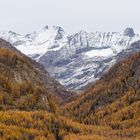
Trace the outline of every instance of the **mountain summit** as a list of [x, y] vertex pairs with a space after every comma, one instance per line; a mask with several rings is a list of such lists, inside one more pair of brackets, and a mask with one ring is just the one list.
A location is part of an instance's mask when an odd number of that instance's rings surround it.
[[127, 28], [125, 29], [123, 34], [127, 36], [132, 37], [135, 35], [133, 28]]

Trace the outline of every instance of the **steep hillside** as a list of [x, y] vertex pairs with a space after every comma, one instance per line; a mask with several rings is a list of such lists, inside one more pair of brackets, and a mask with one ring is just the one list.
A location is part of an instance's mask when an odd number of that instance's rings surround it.
[[51, 76], [55, 77], [58, 81], [68, 89], [72, 89], [76, 90], [85, 88], [88, 84], [94, 82], [100, 78], [103, 74], [106, 71], [116, 62], [119, 54], [121, 53], [125, 53], [126, 49], [128, 49], [130, 45], [136, 41], [140, 40], [140, 36], [134, 32], [133, 28], [126, 28], [122, 33], [116, 32], [93, 32], [89, 33], [85, 31], [81, 31], [73, 34], [67, 34], [61, 27], [51, 26], [53, 27], [46, 26], [39, 32], [34, 32], [30, 34], [23, 36], [11, 31], [7, 32], [0, 32], [0, 36], [10, 42], [19, 50], [23, 53], [29, 56], [33, 59], [44, 65], [47, 70]]
[[67, 92], [61, 85], [52, 78], [49, 75], [40, 64], [37, 63], [24, 55], [23, 55], [14, 48], [7, 42], [1, 39], [0, 40], [0, 91], [0, 105], [1, 109], [9, 109], [16, 108], [25, 110], [40, 109], [47, 109], [48, 105], [46, 104], [48, 103], [47, 98], [53, 98], [54, 95], [56, 99], [57, 97], [57, 102], [61, 102], [67, 99], [68, 99], [71, 94], [71, 93]]
[[126, 59], [122, 60], [116, 64], [98, 81], [86, 91], [83, 95], [79, 96], [79, 98], [69, 104], [67, 104], [64, 110], [65, 115], [70, 117], [80, 122], [82, 122], [86, 124], [103, 125], [107, 125], [116, 130], [128, 130], [133, 128], [133, 130], [140, 130], [140, 54], [139, 52], [130, 56]]

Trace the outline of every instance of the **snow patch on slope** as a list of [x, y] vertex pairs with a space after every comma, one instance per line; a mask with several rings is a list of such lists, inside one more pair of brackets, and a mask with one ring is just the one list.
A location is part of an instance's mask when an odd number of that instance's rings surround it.
[[102, 50], [100, 49], [90, 51], [86, 53], [85, 53], [88, 57], [92, 58], [93, 57], [106, 57], [113, 56], [113, 50], [109, 48], [105, 49]]

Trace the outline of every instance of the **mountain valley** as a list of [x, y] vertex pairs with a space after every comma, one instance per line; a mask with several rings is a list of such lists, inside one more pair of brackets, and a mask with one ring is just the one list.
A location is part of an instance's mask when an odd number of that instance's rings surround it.
[[[1, 73], [0, 78], [0, 138], [3, 140], [10, 140], [8, 139], [17, 140], [119, 140], [139, 140], [140, 136], [140, 102], [139, 77], [140, 73], [139, 69], [140, 65], [140, 52], [138, 51], [140, 46], [140, 41], [133, 43], [131, 47], [126, 52], [124, 58], [120, 57], [121, 60], [117, 63], [94, 84], [87, 88], [83, 94], [74, 96], [73, 93], [69, 92], [53, 79], [49, 75], [41, 65], [21, 53], [9, 43], [2, 39], [0, 41], [0, 69]], [[130, 55], [131, 49], [134, 46], [137, 52]], [[70, 101], [65, 102], [66, 98]]]

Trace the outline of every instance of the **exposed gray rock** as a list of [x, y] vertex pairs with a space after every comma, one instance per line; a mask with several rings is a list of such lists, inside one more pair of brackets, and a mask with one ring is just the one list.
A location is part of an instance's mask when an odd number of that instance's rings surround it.
[[126, 36], [133, 37], [135, 34], [133, 28], [127, 28], [125, 29], [123, 34]]

